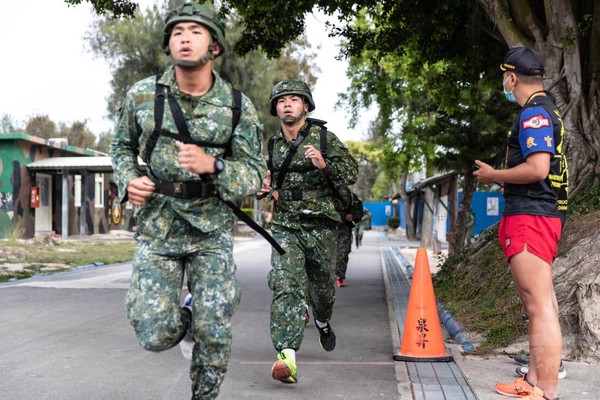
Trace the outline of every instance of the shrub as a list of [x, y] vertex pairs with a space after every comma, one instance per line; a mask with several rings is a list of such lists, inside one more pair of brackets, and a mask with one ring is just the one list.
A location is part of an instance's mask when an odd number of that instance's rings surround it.
[[387, 219], [387, 223], [388, 225], [391, 229], [395, 229], [399, 228], [400, 224], [400, 220], [399, 217], [391, 217]]

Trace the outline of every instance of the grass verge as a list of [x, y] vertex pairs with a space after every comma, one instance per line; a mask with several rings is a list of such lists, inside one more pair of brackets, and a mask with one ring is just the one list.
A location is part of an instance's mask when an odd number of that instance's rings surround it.
[[94, 263], [111, 264], [126, 262], [132, 259], [135, 246], [135, 241], [124, 241], [115, 242], [111, 241], [91, 242], [51, 241], [44, 242], [40, 241], [28, 242], [9, 241], [0, 243], [0, 282], [5, 282], [12, 278], [21, 279], [27, 278], [37, 274], [45, 274], [63, 271], [73, 268]]

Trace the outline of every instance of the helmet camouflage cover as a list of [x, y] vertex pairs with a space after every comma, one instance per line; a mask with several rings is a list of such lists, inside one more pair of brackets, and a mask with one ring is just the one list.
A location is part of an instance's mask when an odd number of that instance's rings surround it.
[[309, 112], [312, 112], [315, 108], [315, 106], [310, 89], [306, 83], [296, 80], [284, 80], [276, 84], [273, 88], [270, 95], [270, 113], [273, 117], [277, 115], [275, 103], [278, 98], [286, 95], [295, 94], [304, 97], [309, 104]]
[[163, 33], [163, 47], [166, 54], [169, 54], [169, 42], [172, 29], [174, 25], [180, 22], [196, 22], [205, 26], [209, 29], [214, 38], [220, 45], [222, 55], [225, 50], [225, 25], [215, 11], [204, 5], [188, 2], [176, 8], [169, 12], [165, 19], [165, 25]]

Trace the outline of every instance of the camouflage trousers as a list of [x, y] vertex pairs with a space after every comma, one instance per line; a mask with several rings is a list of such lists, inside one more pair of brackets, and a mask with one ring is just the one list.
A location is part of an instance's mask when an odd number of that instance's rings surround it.
[[335, 297], [335, 271], [337, 227], [331, 220], [323, 222], [312, 222], [304, 224], [300, 230], [286, 228], [278, 225], [272, 225], [272, 232], [274, 237], [287, 252], [283, 256], [272, 249], [271, 268], [268, 277], [268, 286], [274, 292], [271, 305], [270, 326], [271, 336], [274, 347], [278, 352], [285, 348], [299, 350], [304, 336], [304, 316], [308, 303], [312, 306], [314, 319], [325, 322], [331, 318]]
[[345, 223], [340, 226], [338, 230], [337, 247], [337, 252], [336, 275], [344, 280], [346, 277], [346, 273], [348, 265], [349, 258], [349, 254], [351, 251], [352, 244], [353, 230], [352, 226]]
[[362, 240], [365, 229], [365, 227], [362, 223], [358, 223], [354, 228], [354, 234], [357, 248], [362, 244]]
[[[237, 307], [240, 297], [239, 287], [235, 276], [235, 267], [232, 254], [233, 238], [229, 229], [206, 233], [191, 227], [186, 221], [175, 219], [165, 240], [156, 240], [139, 232], [136, 238], [138, 242], [133, 261], [132, 282], [126, 297], [127, 316], [134, 329], [140, 344], [144, 349], [157, 352], [171, 348], [180, 342], [191, 323], [193, 338], [195, 343], [190, 370], [192, 385], [193, 399], [216, 399], [225, 374], [230, 356], [232, 331], [231, 318]], [[192, 321], [188, 313], [180, 308], [180, 301], [184, 279], [184, 271], [187, 276], [187, 284], [192, 297]]]

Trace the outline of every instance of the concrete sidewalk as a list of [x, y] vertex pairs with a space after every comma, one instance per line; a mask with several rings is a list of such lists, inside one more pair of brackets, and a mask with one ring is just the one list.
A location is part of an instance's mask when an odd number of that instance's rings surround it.
[[[527, 349], [527, 341], [516, 343], [505, 349], [499, 349], [496, 354], [477, 356], [463, 350], [462, 346], [447, 339], [446, 343], [447, 353], [453, 356], [453, 361], [440, 363], [416, 362], [398, 362], [398, 369], [402, 369], [401, 364], [406, 368], [410, 382], [410, 393], [401, 393], [401, 398], [410, 395], [416, 400], [459, 400], [466, 399], [499, 400], [508, 398], [495, 393], [494, 386], [496, 382], [509, 382], [517, 378], [515, 370], [518, 365], [507, 355]], [[388, 238], [390, 247], [380, 247], [383, 267], [388, 280], [387, 289], [392, 300], [394, 312], [391, 314], [398, 328], [399, 343], [401, 343], [404, 325], [404, 320], [410, 287], [408, 268], [413, 267], [418, 243], [402, 240], [396, 235], [387, 235], [380, 233]], [[600, 365], [564, 361], [568, 377], [559, 380], [560, 400], [577, 400], [600, 399], [600, 390], [596, 386], [595, 380], [600, 376]], [[428, 250], [429, 265], [433, 274], [437, 269], [437, 258]]]

